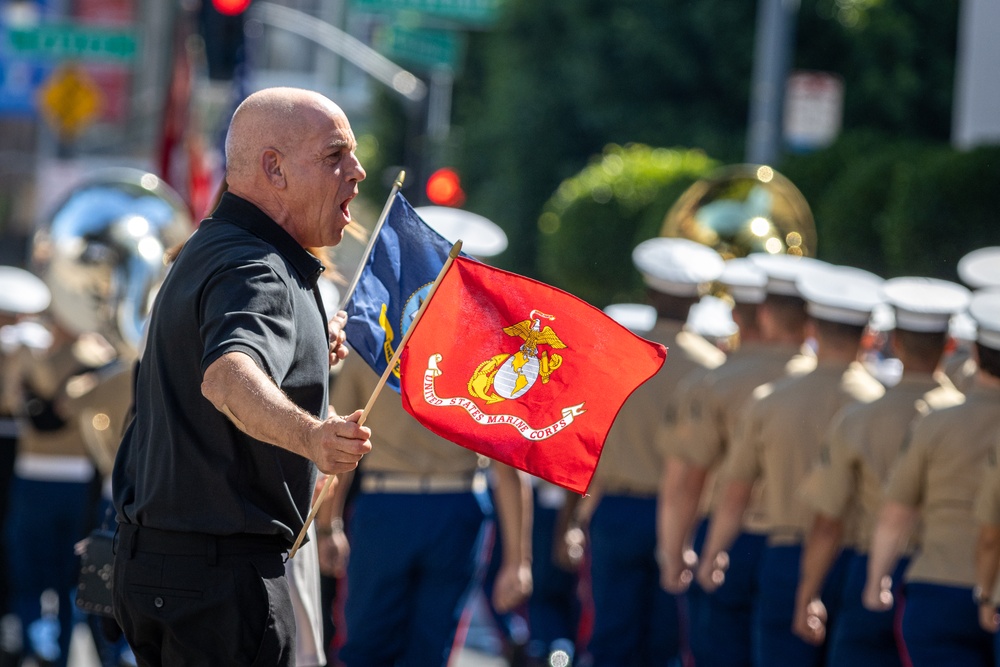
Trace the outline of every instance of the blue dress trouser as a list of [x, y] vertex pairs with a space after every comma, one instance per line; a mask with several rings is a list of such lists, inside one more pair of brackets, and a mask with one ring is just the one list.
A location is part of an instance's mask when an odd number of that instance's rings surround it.
[[[714, 593], [707, 594], [693, 582], [688, 592], [689, 611], [691, 622], [691, 648], [697, 667], [749, 667], [752, 662], [752, 615], [758, 579], [761, 554], [765, 545], [766, 535], [744, 532], [739, 535], [728, 552], [729, 565], [724, 582]], [[704, 520], [697, 530], [694, 548], [700, 553], [707, 524]]]
[[[89, 482], [42, 481], [14, 476], [12, 484], [6, 531], [9, 570], [7, 574], [11, 593], [11, 609], [21, 618], [25, 654], [46, 658], [58, 667], [66, 665], [71, 638], [74, 610], [73, 593], [78, 580], [79, 561], [74, 552], [74, 544], [82, 539], [90, 522], [90, 510], [93, 485]], [[46, 621], [42, 620], [41, 595], [47, 588], [56, 591], [59, 597], [58, 636], [54, 638], [47, 632], [39, 631], [46, 627]]]
[[[862, 605], [862, 596], [867, 576], [868, 554], [855, 554], [848, 564], [839, 616], [830, 636], [827, 663], [827, 667], [902, 667], [901, 648], [898, 644], [895, 626], [897, 607], [881, 612], [870, 611]], [[910, 560], [904, 557], [898, 563], [892, 576], [896, 600], [902, 587], [902, 575]]]
[[591, 559], [591, 582], [593, 594], [594, 618], [592, 635], [588, 648], [594, 667], [661, 666], [680, 664], [681, 642], [681, 614], [680, 599], [664, 591], [659, 585], [659, 569], [655, 559], [656, 540], [655, 531], [656, 497], [603, 496], [590, 521]]
[[[525, 616], [526, 612], [526, 605], [522, 604], [512, 610], [505, 612], [499, 612], [493, 605], [493, 596], [497, 577], [503, 562], [504, 545], [502, 531], [496, 522], [490, 553], [482, 582], [483, 594], [491, 616], [505, 646], [507, 651], [514, 647], [526, 644], [528, 640], [528, 622]], [[496, 507], [495, 493], [491, 488], [488, 492], [492, 507]]]
[[[825, 647], [808, 644], [793, 634], [792, 629], [796, 591], [799, 579], [802, 548], [798, 545], [784, 546], [767, 546], [763, 549], [758, 585], [758, 595], [755, 610], [754, 627], [756, 650], [754, 664], [758, 667], [806, 667], [822, 665]], [[831, 631], [836, 625], [847, 562], [854, 552], [846, 551], [840, 555], [831, 568], [820, 594], [828, 613], [828, 627]]]
[[536, 502], [533, 519], [532, 564], [533, 591], [528, 603], [528, 615], [530, 638], [528, 653], [535, 658], [545, 658], [552, 649], [553, 642], [561, 641], [564, 650], [575, 644], [580, 616], [580, 605], [577, 593], [577, 577], [575, 573], [564, 570], [557, 566], [553, 559], [554, 539], [563, 537], [554, 535], [559, 509], [540, 507]]
[[482, 582], [492, 521], [488, 500], [470, 492], [433, 494], [362, 493], [356, 498], [349, 526], [351, 553], [348, 566], [345, 608], [346, 641], [338, 656], [346, 667], [441, 667], [447, 664], [468, 599]]
[[993, 638], [979, 626], [977, 605], [973, 601], [971, 588], [959, 587], [917, 582], [907, 582], [905, 589], [905, 600], [902, 621], [902, 633], [913, 667], [987, 667], [994, 665]]

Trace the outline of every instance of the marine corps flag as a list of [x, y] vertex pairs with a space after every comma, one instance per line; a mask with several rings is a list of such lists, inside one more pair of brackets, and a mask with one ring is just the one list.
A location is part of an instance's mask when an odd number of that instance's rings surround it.
[[[446, 260], [452, 245], [424, 222], [401, 194], [396, 194], [384, 223], [379, 230], [351, 297], [345, 308], [349, 318], [344, 331], [352, 348], [381, 376], [384, 372], [395, 350]], [[394, 368], [385, 384], [399, 392], [399, 370]]]
[[640, 338], [591, 305], [559, 289], [459, 256], [448, 269], [411, 333], [401, 358], [403, 407], [430, 430], [458, 444], [581, 494], [586, 492], [597, 465], [606, 436], [623, 403], [635, 389], [660, 369], [666, 357], [666, 347]]

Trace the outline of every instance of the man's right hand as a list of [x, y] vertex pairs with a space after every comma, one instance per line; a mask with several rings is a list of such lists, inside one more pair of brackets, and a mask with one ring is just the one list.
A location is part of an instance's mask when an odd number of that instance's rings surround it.
[[894, 603], [894, 599], [891, 587], [892, 583], [890, 577], [882, 577], [878, 580], [868, 579], [863, 590], [862, 597], [863, 606], [870, 611], [881, 612], [891, 609]]
[[712, 593], [720, 587], [725, 581], [725, 575], [729, 565], [728, 552], [719, 552], [714, 558], [701, 560], [697, 569], [696, 578], [701, 588], [708, 593]]
[[336, 578], [341, 578], [345, 576], [350, 552], [350, 544], [343, 529], [339, 528], [326, 533], [318, 534], [318, 546], [320, 570], [324, 575]]
[[698, 558], [693, 550], [687, 550], [680, 556], [675, 555], [671, 556], [664, 552], [660, 552], [658, 558], [660, 570], [660, 583], [662, 588], [671, 594], [680, 595], [687, 591], [694, 577], [695, 572], [698, 566]]
[[373, 448], [369, 440], [371, 433], [370, 429], [358, 424], [363, 411], [358, 410], [347, 416], [332, 415], [315, 426], [310, 438], [311, 458], [323, 474], [337, 474], [354, 470], [363, 456]]

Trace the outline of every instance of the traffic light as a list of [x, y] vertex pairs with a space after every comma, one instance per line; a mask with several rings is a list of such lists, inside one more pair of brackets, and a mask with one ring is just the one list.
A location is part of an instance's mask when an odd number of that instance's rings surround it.
[[252, 0], [202, 0], [199, 16], [199, 27], [205, 43], [205, 52], [209, 78], [215, 80], [231, 80], [237, 67], [243, 59], [245, 12]]
[[434, 204], [443, 206], [460, 207], [465, 201], [465, 194], [461, 187], [461, 183], [458, 173], [453, 169], [445, 167], [433, 172], [426, 182], [426, 193], [428, 200]]
[[249, 6], [251, 0], [212, 0], [212, 7], [219, 13], [226, 16], [237, 16], [243, 13]]

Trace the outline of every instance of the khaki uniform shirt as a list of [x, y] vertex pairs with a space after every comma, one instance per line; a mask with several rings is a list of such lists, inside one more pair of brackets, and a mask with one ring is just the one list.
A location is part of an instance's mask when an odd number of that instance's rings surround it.
[[723, 478], [751, 482], [762, 479], [765, 521], [770, 543], [799, 543], [812, 523], [813, 513], [798, 500], [797, 491], [806, 475], [819, 458], [825, 433], [834, 415], [847, 404], [854, 402], [870, 402], [882, 396], [884, 389], [859, 363], [843, 364], [819, 363], [815, 370], [804, 375], [788, 377], [757, 388], [747, 406], [732, 447], [723, 464]]
[[[365, 425], [370, 428], [372, 449], [362, 460], [363, 472], [398, 473], [413, 475], [457, 475], [474, 473], [478, 466], [478, 455], [433, 433], [418, 422], [403, 408], [400, 394], [389, 388], [383, 388], [366, 418]], [[345, 415], [365, 407], [379, 380], [378, 375], [355, 353], [342, 362], [343, 367], [333, 383], [332, 404], [337, 414]]]
[[972, 588], [975, 582], [974, 551], [979, 528], [973, 513], [973, 504], [989, 455], [1000, 431], [1000, 389], [975, 386], [967, 393], [965, 402], [961, 405], [929, 413], [914, 422], [911, 437], [891, 474], [885, 495], [888, 499], [920, 510], [923, 527], [920, 549], [912, 561], [905, 576], [906, 580]]
[[[28, 387], [37, 399], [29, 399], [27, 394], [23, 394], [27, 401], [19, 410], [20, 433], [17, 456], [32, 455], [86, 458], [88, 454], [80, 427], [78, 416], [70, 410], [71, 388], [67, 383], [72, 378], [109, 362], [113, 351], [85, 337], [76, 342], [46, 351], [33, 351], [23, 347], [11, 358], [14, 367], [9, 378], [21, 388]], [[39, 430], [27, 416], [41, 407], [42, 401], [53, 401], [55, 406], [55, 414], [66, 422], [64, 426], [51, 430]]]
[[[974, 516], [980, 525], [1000, 526], [1000, 464], [997, 459], [1000, 455], [1000, 433], [998, 435], [995, 445], [990, 449], [979, 489], [974, 502]], [[1000, 579], [993, 591], [993, 601], [1000, 601]]]
[[[815, 368], [815, 358], [800, 354], [799, 347], [746, 343], [728, 356], [724, 364], [715, 369], [707, 371], [695, 386], [682, 388], [681, 407], [679, 417], [678, 437], [668, 445], [668, 453], [694, 466], [713, 471], [726, 455], [743, 408], [755, 388], [785, 375], [807, 373]], [[745, 527], [755, 533], [763, 529], [763, 509], [761, 505], [761, 489], [758, 483], [754, 489], [754, 496], [745, 516]], [[714, 478], [706, 484], [706, 491], [702, 500], [703, 513], [709, 513], [714, 506], [719, 490]]]
[[107, 476], [111, 474], [119, 445], [131, 414], [133, 381], [133, 364], [122, 362], [106, 369], [77, 377], [79, 388], [71, 387], [78, 396], [72, 396], [68, 406], [79, 422], [79, 428], [88, 452], [101, 474]]
[[819, 464], [814, 468], [805, 481], [801, 490], [802, 497], [813, 510], [826, 516], [845, 520], [849, 530], [843, 543], [867, 554], [883, 497], [883, 489], [892, 467], [898, 458], [919, 408], [940, 409], [960, 404], [965, 398], [943, 374], [903, 374], [899, 383], [886, 391], [883, 397], [871, 403], [850, 404], [836, 416], [827, 434]]
[[[682, 330], [683, 323], [660, 319], [646, 338], [664, 344], [668, 349], [667, 359], [660, 371], [636, 390], [623, 405], [607, 437], [594, 478], [594, 485], [601, 493], [652, 496], [657, 494], [664, 459], [663, 442], [670, 442], [672, 431], [676, 428], [679, 398], [677, 389], [679, 382], [693, 370], [718, 367], [725, 359], [725, 354], [700, 335]], [[666, 429], [666, 436], [659, 430]]]

